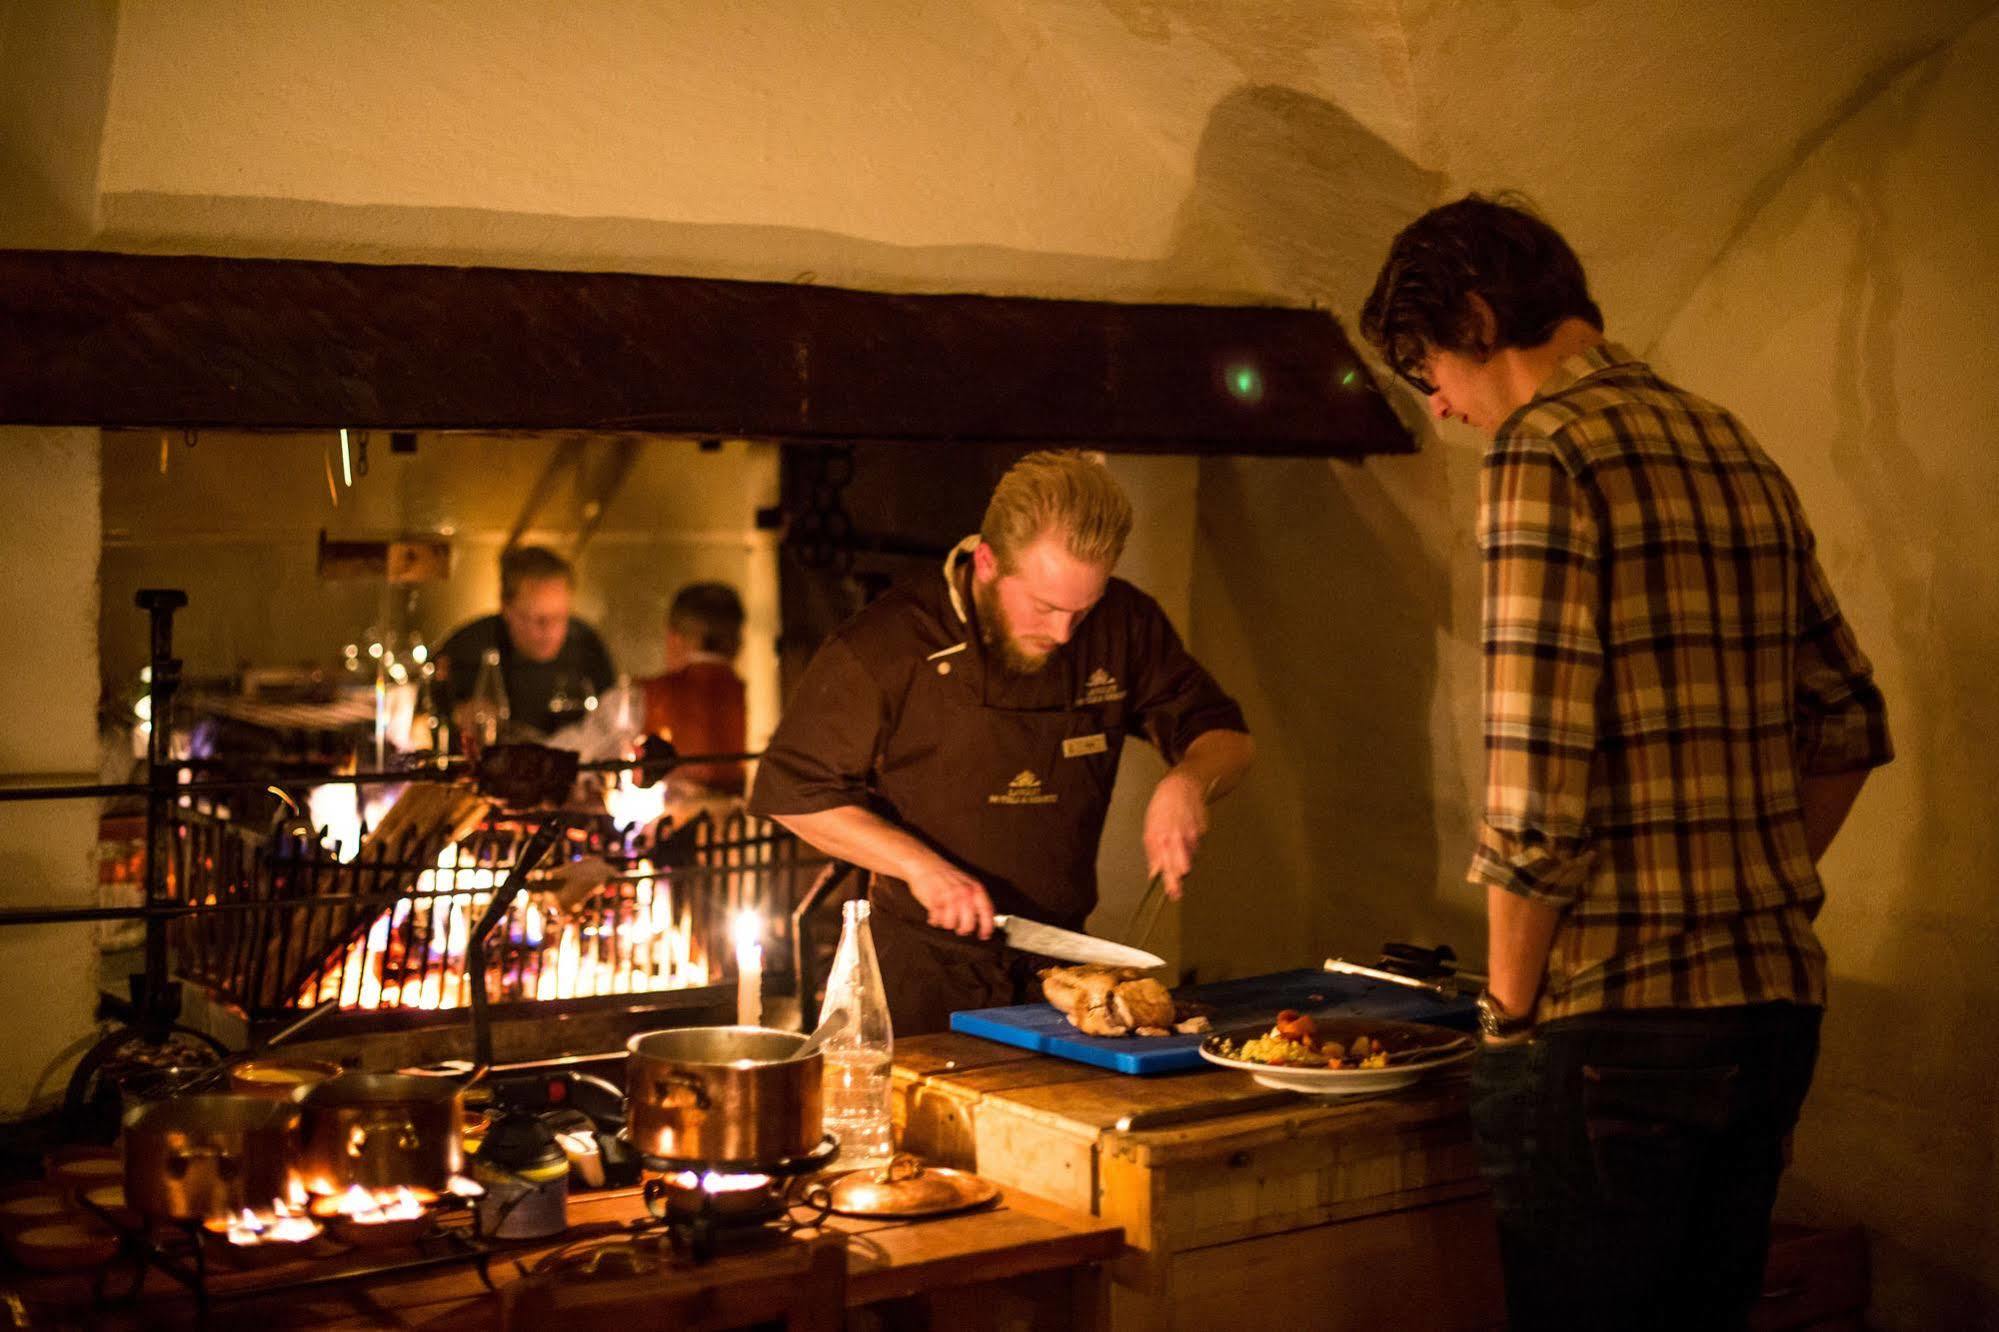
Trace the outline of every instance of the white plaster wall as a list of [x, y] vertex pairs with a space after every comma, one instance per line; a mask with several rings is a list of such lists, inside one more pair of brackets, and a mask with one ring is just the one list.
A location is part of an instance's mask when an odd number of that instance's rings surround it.
[[[1197, 509], [1198, 463], [1188, 458], [1113, 456], [1107, 462], [1135, 506], [1135, 527], [1116, 572], [1154, 597], [1184, 638], [1189, 634], [1192, 608], [1193, 541]], [[1153, 789], [1167, 765], [1151, 745], [1138, 741], [1125, 746], [1098, 856], [1099, 906], [1089, 922], [1092, 931], [1123, 942], [1139, 942], [1128, 937], [1133, 915], [1149, 882], [1143, 841], [1144, 815]], [[1162, 906], [1153, 929], [1143, 945], [1177, 970], [1181, 960], [1180, 907]], [[1188, 882], [1187, 892], [1199, 893], [1228, 884], [1226, 873], [1202, 873]], [[1197, 871], [1218, 861], [1204, 854], [1197, 863]], [[1226, 817], [1226, 801], [1215, 817]]]
[[[49, 783], [94, 781], [97, 775], [96, 694], [99, 443], [95, 429], [0, 428], [0, 453], [9, 474], [0, 496], [0, 621], [10, 628], [0, 658], [0, 772]], [[62, 1088], [64, 1055], [91, 1033], [97, 959], [89, 925], [54, 925], [0, 931], [0, 1011], [6, 1014], [5, 1040], [0, 1040], [0, 1115], [16, 1113]], [[10, 906], [91, 906], [96, 904], [96, 801], [0, 804], [0, 902]]]
[[1893, 82], [1823, 144], [1758, 214], [1663, 335], [1658, 358], [1670, 374], [1737, 410], [1794, 480], [1818, 531], [1823, 562], [1886, 692], [1899, 758], [1875, 775], [1823, 866], [1829, 898], [1819, 924], [1833, 965], [1820, 1071], [1802, 1123], [1784, 1207], [1809, 1218], [1864, 1219], [1874, 1239], [1877, 1324], [1888, 1329], [1999, 1328], [1999, 1064], [1990, 1047], [1999, 1019], [1999, 895], [1994, 892], [1999, 836], [1991, 808], [1999, 754], [1985, 739], [1999, 728], [1999, 525], [1999, 454], [1991, 440], [1999, 399], [1992, 371], [1999, 319], [1990, 296], [1999, 285], [1999, 191], [1989, 163], [1999, 136], [1999, 16]]
[[3, 0], [0, 9], [0, 161], [0, 243], [17, 246], [60, 247], [85, 243], [98, 226], [98, 165], [118, 17], [117, 0]]

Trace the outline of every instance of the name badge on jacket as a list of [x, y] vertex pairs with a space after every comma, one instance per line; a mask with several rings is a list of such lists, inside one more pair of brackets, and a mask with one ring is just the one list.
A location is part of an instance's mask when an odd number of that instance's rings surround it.
[[1067, 738], [1062, 743], [1062, 750], [1064, 758], [1072, 758], [1107, 753], [1107, 741], [1104, 733], [1100, 732], [1090, 735]]

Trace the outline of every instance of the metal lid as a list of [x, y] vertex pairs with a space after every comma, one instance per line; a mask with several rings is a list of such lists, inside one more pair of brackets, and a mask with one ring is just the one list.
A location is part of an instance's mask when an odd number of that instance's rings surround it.
[[991, 1203], [1001, 1196], [997, 1186], [980, 1176], [949, 1168], [924, 1166], [914, 1155], [897, 1154], [886, 1168], [869, 1168], [848, 1173], [833, 1183], [829, 1191], [831, 1211], [853, 1217], [921, 1217], [968, 1209]]

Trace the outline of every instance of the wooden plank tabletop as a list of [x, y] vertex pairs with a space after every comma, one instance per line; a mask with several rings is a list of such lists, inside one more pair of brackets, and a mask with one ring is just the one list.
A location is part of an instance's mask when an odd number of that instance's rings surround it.
[[[1123, 1252], [1122, 1228], [1009, 1188], [996, 1207], [954, 1216], [907, 1222], [831, 1217], [825, 1226], [797, 1231], [798, 1239], [837, 1236], [847, 1246], [846, 1305], [853, 1308], [888, 1299], [1105, 1262]], [[482, 1288], [470, 1263], [409, 1276], [259, 1297], [250, 1291], [325, 1268], [303, 1261], [255, 1271], [219, 1270], [213, 1288], [235, 1297], [219, 1302], [206, 1326], [213, 1328], [476, 1328], [501, 1326], [503, 1300]], [[596, 1248], [631, 1247], [628, 1225], [645, 1214], [636, 1190], [580, 1194], [570, 1201], [570, 1229], [561, 1243], [542, 1242], [503, 1248], [489, 1266], [495, 1284], [506, 1292], [561, 1249], [574, 1258]], [[662, 1297], [671, 1285], [797, 1279], [807, 1260], [808, 1244], [774, 1242], [722, 1255], [703, 1268], [666, 1254], [643, 1279]], [[91, 1316], [91, 1327], [110, 1331], [196, 1327], [194, 1304], [182, 1287], [153, 1272], [136, 1304], [114, 1305]], [[0, 1294], [16, 1293], [38, 1320], [32, 1326], [67, 1326], [90, 1306], [87, 1278], [76, 1277], [0, 1277]], [[660, 1256], [648, 1241], [634, 1263]]]
[[[1243, 1139], [1238, 1145], [1310, 1131], [1394, 1132], [1463, 1119], [1467, 1112], [1465, 1077], [1458, 1071], [1445, 1072], [1393, 1093], [1347, 1098], [1321, 1098], [1270, 1091], [1242, 1072], [1222, 1068], [1141, 1078], [1041, 1055], [1007, 1058], [1024, 1052], [953, 1032], [897, 1042], [895, 1061], [899, 1074], [1003, 1104], [1009, 1112], [1072, 1133], [1118, 1136], [1117, 1150], [1173, 1155], [1178, 1148], [1212, 1150], [1218, 1139]], [[1147, 1128], [1147, 1118], [1169, 1121]], [[1194, 1116], [1173, 1124], [1174, 1116]]]

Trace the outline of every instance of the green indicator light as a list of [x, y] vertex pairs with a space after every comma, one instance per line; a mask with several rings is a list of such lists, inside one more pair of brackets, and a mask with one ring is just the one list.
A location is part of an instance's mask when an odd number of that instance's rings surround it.
[[1341, 378], [1339, 382], [1343, 386], [1349, 387], [1355, 384], [1358, 378], [1358, 371], [1350, 368]]
[[1239, 399], [1246, 401], [1256, 401], [1263, 395], [1263, 378], [1255, 366], [1247, 364], [1239, 364], [1229, 368], [1225, 375], [1225, 381], [1230, 392]]

